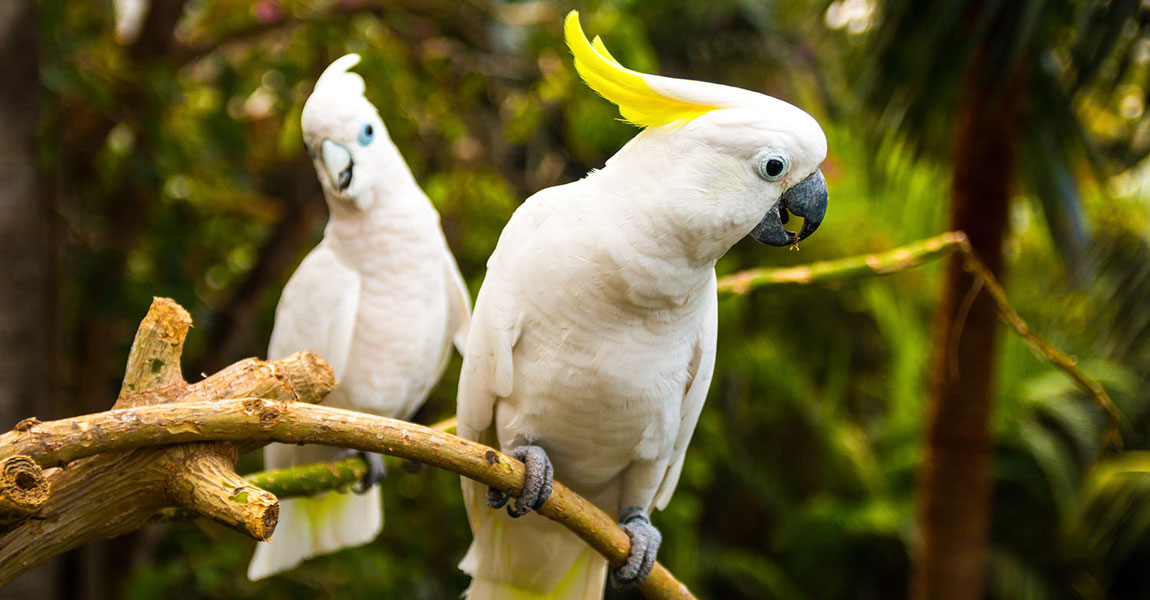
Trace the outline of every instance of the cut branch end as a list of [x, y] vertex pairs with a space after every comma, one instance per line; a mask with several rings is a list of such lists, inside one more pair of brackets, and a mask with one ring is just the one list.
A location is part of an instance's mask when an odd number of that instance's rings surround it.
[[278, 522], [279, 502], [275, 495], [254, 485], [235, 473], [234, 466], [236, 456], [234, 445], [225, 443], [191, 444], [178, 447], [166, 457], [169, 463], [176, 460], [175, 468], [169, 473], [165, 487], [172, 502], [232, 527], [260, 541], [268, 541]]
[[20, 455], [11, 457], [0, 462], [0, 525], [20, 521], [40, 511], [49, 496], [51, 490], [39, 465], [28, 456]]

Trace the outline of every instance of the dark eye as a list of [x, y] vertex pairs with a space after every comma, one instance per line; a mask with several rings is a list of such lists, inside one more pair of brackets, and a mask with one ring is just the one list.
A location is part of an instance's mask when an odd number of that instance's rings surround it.
[[771, 180], [779, 178], [786, 172], [788, 165], [787, 160], [781, 155], [777, 153], [770, 153], [760, 159], [759, 164], [759, 170], [760, 174], [764, 179]]
[[369, 123], [364, 125], [358, 136], [358, 142], [363, 146], [369, 145], [374, 139], [374, 127]]
[[315, 152], [309, 144], [308, 145], [306, 141], [304, 143], [305, 149], [310, 157], [314, 159], [315, 157], [316, 159], [316, 154]]

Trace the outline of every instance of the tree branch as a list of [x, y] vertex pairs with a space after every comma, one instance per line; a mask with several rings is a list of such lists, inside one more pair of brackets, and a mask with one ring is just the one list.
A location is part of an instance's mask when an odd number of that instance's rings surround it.
[[165, 402], [164, 395], [176, 390], [183, 391], [186, 385], [180, 372], [179, 362], [186, 336], [193, 322], [187, 311], [173, 301], [159, 298], [153, 300], [152, 306], [140, 325], [130, 350], [121, 390], [113, 408], [123, 408]]
[[385, 13], [386, 7], [377, 3], [363, 3], [365, 4], [337, 5], [324, 12], [306, 17], [284, 15], [268, 21], [256, 21], [213, 40], [180, 47], [174, 52], [176, 65], [182, 67], [195, 62], [218, 51], [223, 47], [242, 43], [261, 36], [288, 28], [330, 20], [345, 19], [358, 14], [371, 13], [381, 16]]
[[[8, 503], [3, 506], [9, 522], [0, 540], [0, 587], [20, 573], [50, 557], [93, 540], [121, 535], [141, 527], [159, 510], [178, 505], [237, 527], [260, 540], [269, 536], [278, 518], [278, 500], [233, 473], [237, 453], [260, 446], [258, 442], [244, 441], [238, 444], [216, 443], [168, 446], [141, 443], [136, 450], [91, 455], [47, 476], [43, 489], [47, 497], [39, 503]], [[180, 375], [179, 356], [191, 321], [185, 310], [171, 300], [156, 298], [141, 325], [131, 351], [119, 398], [112, 413], [148, 408], [165, 412], [188, 402], [211, 405], [213, 399], [256, 396], [280, 403], [317, 401], [335, 386], [331, 369], [315, 354], [301, 353], [273, 362], [243, 360], [200, 382], [188, 385]], [[38, 438], [47, 448], [66, 441], [42, 438], [37, 433], [40, 422], [27, 418], [10, 433], [26, 438]], [[79, 419], [72, 424], [85, 435], [102, 437], [110, 433], [103, 425]], [[9, 453], [0, 441], [0, 460], [19, 459], [22, 453]], [[16, 496], [10, 491], [0, 493], [0, 504]], [[17, 477], [17, 487], [24, 488], [31, 480]]]
[[[489, 447], [423, 426], [353, 411], [261, 398], [248, 398], [207, 402], [193, 402], [115, 410], [69, 419], [38, 423], [24, 431], [12, 431], [0, 436], [0, 458], [26, 454], [43, 466], [58, 466], [101, 453], [118, 452], [151, 446], [206, 441], [267, 442], [321, 444], [392, 455], [437, 466], [494, 487], [520, 493], [525, 475], [522, 463]], [[552, 496], [537, 512], [564, 525], [618, 566], [627, 558], [629, 538], [610, 516], [556, 481]], [[693, 598], [689, 591], [658, 563], [640, 589], [649, 598]], [[17, 564], [18, 550], [5, 537], [0, 539], [0, 585], [24, 568]]]

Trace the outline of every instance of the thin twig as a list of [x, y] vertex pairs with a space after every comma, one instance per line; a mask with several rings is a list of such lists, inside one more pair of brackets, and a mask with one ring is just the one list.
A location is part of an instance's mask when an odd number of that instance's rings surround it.
[[787, 284], [807, 284], [824, 281], [868, 277], [904, 271], [945, 255], [961, 245], [966, 238], [961, 232], [950, 232], [879, 253], [861, 255], [785, 268], [760, 268], [747, 270], [720, 278], [717, 287], [720, 294], [742, 295], [759, 288]]
[[1100, 383], [1077, 367], [1076, 361], [1033, 333], [1025, 322], [1009, 302], [1002, 286], [977, 255], [963, 232], [957, 231], [942, 234], [888, 251], [808, 264], [795, 267], [774, 269], [764, 268], [747, 270], [721, 278], [718, 282], [719, 294], [742, 295], [759, 288], [788, 284], [807, 284], [824, 281], [874, 276], [903, 271], [937, 259], [957, 250], [963, 257], [963, 267], [976, 279], [972, 295], [986, 291], [994, 301], [998, 315], [1009, 326], [1042, 358], [1066, 373], [1082, 390], [1091, 395], [1099, 406], [1107, 413], [1109, 421], [1104, 440], [1098, 454], [1099, 459], [1108, 452], [1123, 447], [1119, 425], [1127, 422]]
[[991, 296], [1003, 321], [1025, 340], [1031, 348], [1043, 358], [1069, 375], [1079, 387], [1092, 396], [1108, 415], [1109, 420], [1105, 437], [1096, 457], [1095, 463], [1111, 450], [1120, 450], [1123, 444], [1119, 425], [1127, 423], [1120, 410], [1113, 402], [1100, 382], [1085, 373], [1077, 367], [1076, 360], [1068, 356], [1043, 339], [1034, 334], [1027, 324], [1009, 303], [1004, 289], [974, 251], [964, 235], [959, 246], [964, 258], [964, 268], [977, 279], [982, 281], [987, 291]]

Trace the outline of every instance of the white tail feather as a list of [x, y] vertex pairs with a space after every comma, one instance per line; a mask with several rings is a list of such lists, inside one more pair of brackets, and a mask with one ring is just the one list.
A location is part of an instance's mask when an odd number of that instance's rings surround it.
[[464, 485], [468, 509], [472, 517], [474, 540], [459, 567], [474, 578], [465, 595], [470, 600], [534, 599], [567, 600], [600, 600], [604, 591], [607, 561], [574, 534], [560, 524], [533, 513], [512, 520], [503, 510], [492, 510], [485, 505], [482, 492], [474, 482], [466, 481]]
[[281, 501], [279, 522], [270, 542], [259, 543], [248, 569], [248, 579], [256, 580], [292, 569], [308, 558], [370, 543], [383, 528], [383, 511], [379, 487], [374, 487], [362, 495], [331, 492], [312, 498], [289, 499]]
[[516, 587], [513, 585], [475, 577], [463, 595], [469, 600], [601, 600], [604, 591], [607, 562], [591, 548], [585, 546], [585, 550], [579, 557], [556, 587], [548, 592], [540, 593]]

